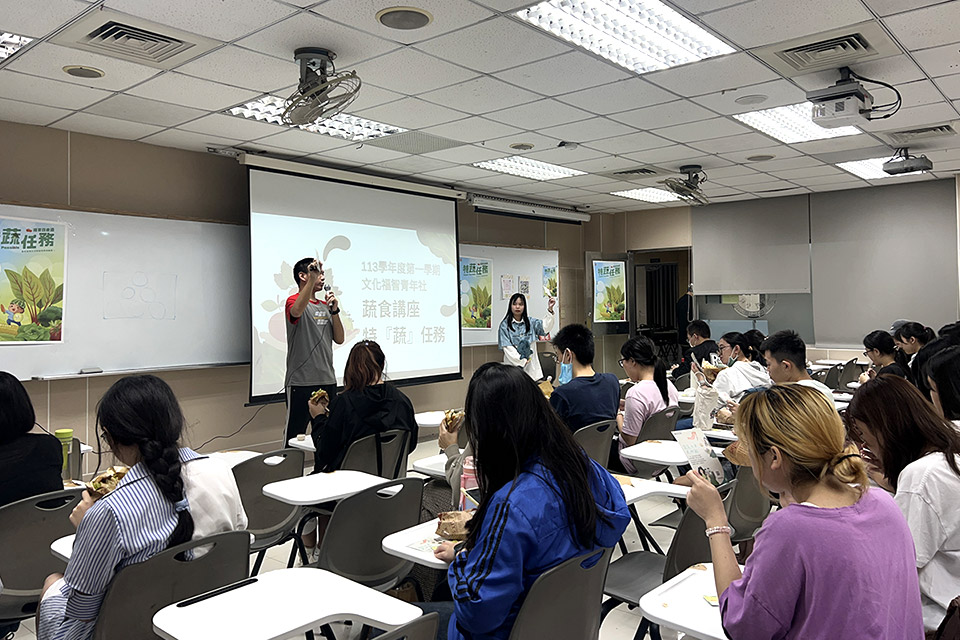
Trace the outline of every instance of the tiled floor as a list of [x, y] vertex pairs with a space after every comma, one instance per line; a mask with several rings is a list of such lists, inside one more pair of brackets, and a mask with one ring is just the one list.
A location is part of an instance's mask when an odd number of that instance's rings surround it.
[[[608, 616], [601, 629], [600, 640], [632, 640], [640, 620], [639, 610], [629, 610], [622, 604]], [[641, 521], [648, 523], [667, 514], [675, 508], [673, 502], [665, 498], [652, 498], [636, 504]], [[287, 545], [270, 549], [264, 561], [261, 572], [285, 568], [291, 545]], [[417, 459], [434, 455], [439, 452], [434, 440], [422, 442], [410, 457], [410, 463]], [[666, 551], [671, 540], [673, 531], [660, 527], [650, 527], [650, 531], [661, 547]], [[22, 623], [20, 630], [14, 635], [14, 640], [35, 640], [35, 625], [32, 619]], [[631, 524], [624, 536], [628, 549], [632, 551], [641, 548], [636, 530]], [[333, 629], [341, 640], [348, 640], [360, 630], [351, 630], [336, 624]], [[677, 637], [664, 628], [662, 632], [664, 640]], [[615, 551], [614, 558], [619, 555], [619, 551]]]

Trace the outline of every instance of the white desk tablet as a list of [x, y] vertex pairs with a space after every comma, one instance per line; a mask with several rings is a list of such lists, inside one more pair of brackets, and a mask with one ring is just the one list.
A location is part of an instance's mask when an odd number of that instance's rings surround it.
[[680, 631], [689, 637], [704, 640], [723, 640], [727, 637], [722, 628], [719, 606], [708, 602], [706, 598], [713, 598], [717, 596], [714, 578], [713, 565], [706, 563], [689, 568], [672, 579], [642, 596], [639, 602], [639, 608], [647, 619], [662, 626]]
[[[627, 459], [654, 464], [660, 464], [668, 466], [688, 466], [689, 462], [677, 441], [648, 440], [622, 449], [620, 454]], [[714, 447], [713, 449], [720, 457], [723, 448]]]
[[308, 433], [302, 440], [296, 436], [289, 439], [288, 442], [288, 446], [294, 448], [310, 452], [315, 452], [316, 449], [312, 439]]
[[435, 534], [439, 522], [438, 518], [428, 521], [386, 536], [382, 541], [382, 548], [385, 553], [431, 568], [445, 570], [449, 564], [434, 557], [433, 551], [444, 539]]
[[[445, 452], [440, 454], [421, 459], [414, 462], [412, 466], [413, 470], [429, 477], [442, 480], [445, 479], [445, 467], [447, 459]], [[462, 454], [463, 449], [459, 450]]]
[[73, 546], [76, 534], [71, 534], [60, 538], [51, 543], [51, 551], [54, 556], [68, 563], [71, 556], [72, 556]]
[[343, 499], [371, 487], [387, 482], [384, 478], [363, 472], [347, 470], [339, 470], [328, 473], [318, 473], [267, 484], [263, 488], [263, 494], [286, 504], [306, 506]]

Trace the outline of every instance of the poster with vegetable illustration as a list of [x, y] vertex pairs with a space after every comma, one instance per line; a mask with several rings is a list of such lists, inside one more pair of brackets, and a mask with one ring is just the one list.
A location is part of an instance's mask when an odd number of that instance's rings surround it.
[[65, 225], [43, 221], [12, 219], [0, 219], [0, 263], [3, 271], [0, 275], [0, 344], [21, 344], [25, 342], [54, 342], [62, 339], [66, 229]]
[[558, 298], [558, 289], [557, 266], [542, 266], [543, 293], [544, 297], [551, 298]]
[[594, 283], [594, 322], [626, 322], [626, 302], [625, 263], [621, 261], [593, 261]]
[[492, 274], [489, 260], [477, 258], [460, 257], [460, 292], [461, 324], [464, 329], [491, 329], [492, 301]]

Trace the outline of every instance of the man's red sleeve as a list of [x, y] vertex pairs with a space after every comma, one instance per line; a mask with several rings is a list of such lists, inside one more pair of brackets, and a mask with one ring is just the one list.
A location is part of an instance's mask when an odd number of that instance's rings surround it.
[[299, 317], [292, 317], [290, 312], [293, 305], [296, 301], [298, 295], [292, 295], [287, 298], [285, 305], [285, 312], [287, 319], [291, 324], [295, 324], [299, 321]]

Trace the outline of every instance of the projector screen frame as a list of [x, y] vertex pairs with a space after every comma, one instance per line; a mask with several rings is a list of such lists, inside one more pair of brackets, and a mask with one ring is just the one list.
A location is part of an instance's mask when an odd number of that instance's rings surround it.
[[[265, 166], [259, 162], [251, 162], [252, 158], [245, 159], [244, 155], [237, 159], [247, 169], [245, 173], [248, 229], [252, 229], [252, 211], [250, 171], [254, 170], [380, 190], [441, 200], [450, 200], [454, 206], [454, 237], [456, 252], [456, 264], [459, 265], [460, 251], [459, 219], [455, 203], [466, 198], [464, 192], [429, 187], [397, 180], [308, 165], [301, 165], [287, 161], [275, 160], [279, 164], [296, 166]], [[251, 273], [251, 285], [248, 289], [247, 306], [251, 345], [250, 364], [247, 407], [286, 402], [286, 386], [277, 393], [254, 396], [253, 391], [254, 378], [253, 371], [255, 361], [254, 350], [252, 279]], [[457, 334], [458, 354], [458, 371], [415, 378], [387, 379], [393, 385], [399, 387], [415, 386], [463, 379], [463, 349], [462, 332], [458, 322]], [[252, 252], [252, 233], [247, 247]], [[459, 301], [459, 274], [457, 280], [457, 298]], [[367, 182], [368, 178], [377, 178], [377, 182]], [[298, 171], [299, 166], [304, 166], [306, 172]], [[343, 389], [343, 385], [337, 385], [338, 393]], [[275, 159], [267, 158], [256, 158], [257, 161]], [[405, 184], [410, 184], [410, 188], [403, 188]], [[313, 172], [316, 168], [324, 171]]]

